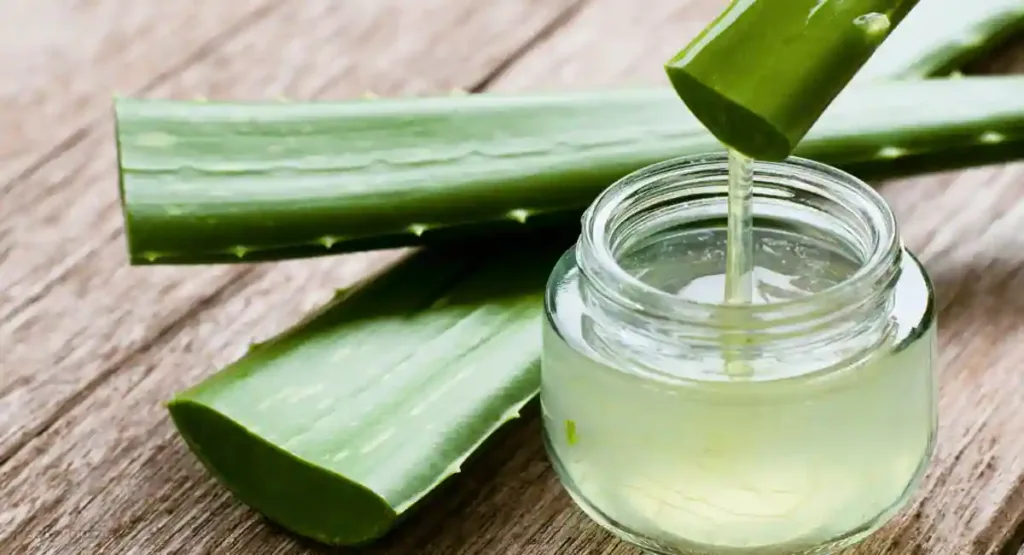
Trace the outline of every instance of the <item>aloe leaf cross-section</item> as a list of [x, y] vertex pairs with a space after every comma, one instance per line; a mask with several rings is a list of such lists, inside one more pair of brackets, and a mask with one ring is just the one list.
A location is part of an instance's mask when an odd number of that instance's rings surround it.
[[665, 65], [667, 75], [678, 95], [705, 127], [724, 144], [754, 158], [768, 160], [782, 160], [789, 156], [810, 128], [914, 7], [918, 0], [785, 0], [732, 0], [716, 19]]

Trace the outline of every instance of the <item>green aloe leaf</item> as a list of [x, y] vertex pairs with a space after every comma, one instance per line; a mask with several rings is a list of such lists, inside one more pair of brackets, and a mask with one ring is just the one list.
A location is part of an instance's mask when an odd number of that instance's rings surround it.
[[[349, 251], [444, 242], [456, 238], [574, 221], [603, 188], [633, 170], [668, 158], [720, 150], [719, 142], [683, 107], [670, 88], [535, 96], [479, 95], [445, 98], [309, 103], [232, 104], [123, 100], [117, 106], [122, 201], [130, 255], [134, 264], [173, 264], [258, 261], [324, 255]], [[867, 178], [953, 168], [1020, 158], [1024, 141], [1024, 76], [886, 82], [852, 87], [841, 95], [799, 146], [795, 154], [839, 166]]]
[[362, 544], [381, 536], [437, 485], [460, 470], [462, 463], [502, 424], [517, 417], [521, 408], [537, 393], [543, 285], [554, 262], [572, 238], [560, 232], [511, 251], [465, 247], [422, 252], [321, 311], [317, 316], [268, 342], [254, 347], [243, 358], [171, 400], [168, 407], [178, 431], [206, 468], [244, 502], [294, 533], [328, 544]]

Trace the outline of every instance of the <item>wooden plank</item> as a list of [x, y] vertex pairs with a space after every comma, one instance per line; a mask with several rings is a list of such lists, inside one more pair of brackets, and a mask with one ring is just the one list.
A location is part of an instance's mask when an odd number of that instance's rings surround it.
[[280, 3], [263, 0], [239, 0], [231, 2], [208, 2], [188, 0], [150, 4], [126, 0], [106, 0], [102, 2], [70, 2], [66, 0], [6, 0], [0, 4], [0, 125], [6, 139], [0, 142], [0, 192], [19, 184], [25, 173], [53, 158], [82, 139], [85, 126], [103, 116], [113, 92], [129, 93], [155, 86], [167, 78], [169, 72], [202, 58], [217, 44], [239, 30], [281, 8]]
[[603, 87], [625, 87], [659, 85], [668, 86], [662, 63], [673, 55], [704, 27], [724, 6], [720, 0], [647, 1], [642, 5], [626, 0], [595, 0], [569, 25], [534, 49], [531, 53], [509, 68], [493, 85], [494, 90], [512, 91], [556, 89], [565, 90], [584, 90]]
[[[17, 272], [26, 258], [41, 260], [72, 259], [60, 280], [35, 302], [9, 312], [0, 329], [4, 344], [4, 371], [0, 376], [0, 461], [12, 455], [27, 441], [84, 398], [121, 367], [123, 361], [152, 338], [172, 331], [175, 323], [198, 310], [229, 282], [236, 291], [274, 271], [275, 267], [161, 268], [148, 269], [126, 268], [118, 212], [110, 123], [105, 122], [89, 132], [92, 136], [53, 164], [66, 169], [84, 165], [71, 179], [45, 197], [0, 207], [24, 241], [3, 261], [2, 280]], [[372, 87], [384, 93], [407, 94], [477, 86], [512, 55], [574, 7], [574, 1], [517, 0], [494, 8], [466, 1], [438, 0], [418, 3], [413, 9], [398, 0], [351, 6], [341, 13], [333, 1], [307, 2], [247, 29], [196, 65], [153, 90], [157, 96], [251, 97], [282, 94], [297, 97], [357, 95]], [[355, 263], [335, 259], [306, 270], [332, 276]], [[303, 290], [302, 279], [290, 283], [291, 290]], [[42, 273], [29, 274], [27, 281], [44, 280]], [[369, 258], [379, 260], [389, 254], [376, 254]], [[516, 27], [506, 28], [507, 21], [517, 21]], [[4, 471], [18, 467], [15, 460]]]
[[[178, 442], [157, 402], [233, 357], [248, 337], [263, 337], [285, 325], [361, 270], [346, 264], [369, 260], [361, 256], [338, 261], [284, 264], [208, 297], [207, 303], [166, 330], [152, 347], [132, 354], [102, 393], [91, 396], [0, 470], [0, 495], [6, 502], [0, 513], [0, 553], [35, 545], [58, 546], [92, 552], [168, 553], [188, 548], [196, 552], [241, 553], [319, 552], [264, 524], [210, 480]], [[1011, 402], [1018, 397], [1006, 381], [1014, 357], [1011, 318], [990, 316], [1014, 309], [999, 293], [1019, 285], [1020, 258], [1011, 258], [1017, 237], [1005, 230], [1021, 227], [1020, 197], [1012, 190], [1013, 176], [1020, 182], [1021, 167], [978, 170], [890, 185], [885, 190], [903, 220], [911, 245], [922, 252], [938, 283], [942, 305], [944, 365], [942, 400], [944, 419], [938, 468], [930, 475], [923, 499], [909, 516], [892, 526], [864, 553], [997, 553], [998, 537], [1004, 537], [1000, 509], [1010, 530], [1018, 512], [1007, 502], [1021, 489], [1012, 480], [1023, 454], [1005, 438], [1010, 424], [1021, 419]], [[553, 479], [540, 447], [536, 417], [512, 428], [471, 468], [374, 553], [599, 553], [636, 554], [610, 538], [576, 511]], [[615, 35], [617, 44], [665, 44], [670, 52], [683, 40], [679, 28], [700, 28], [699, 15], [721, 6], [703, 0], [681, 11], [677, 3], [637, 4], [611, 0], [596, 2], [568, 27], [516, 65], [498, 83], [503, 89], [545, 85], [612, 84], [655, 79], [659, 70], [644, 65], [658, 54], [640, 47], [619, 58], [604, 38]], [[994, 501], [979, 508], [960, 504], [965, 492]], [[933, 501], [939, 495], [958, 501], [951, 513]], [[981, 186], [991, 187], [1000, 202], [976, 193]], [[990, 476], [982, 488], [975, 487], [974, 471]], [[987, 259], [1000, 271], [983, 270]], [[94, 306], [83, 313], [102, 318]], [[931, 526], [914, 525], [931, 515]], [[932, 202], [941, 188], [943, 202]], [[913, 546], [923, 536], [922, 548]]]

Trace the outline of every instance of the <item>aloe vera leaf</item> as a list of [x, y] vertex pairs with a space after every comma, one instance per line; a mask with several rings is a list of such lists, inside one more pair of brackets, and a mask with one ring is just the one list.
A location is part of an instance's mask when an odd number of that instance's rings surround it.
[[501, 425], [513, 419], [538, 390], [539, 319], [542, 313], [543, 285], [558, 256], [572, 243], [570, 234], [543, 236], [543, 243], [503, 252], [464, 248], [422, 251], [279, 337], [255, 347], [236, 362], [169, 401], [169, 410], [180, 435], [204, 466], [241, 501], [292, 532], [332, 546], [364, 544], [383, 535], [424, 496], [460, 469], [461, 464]]
[[[443, 242], [455, 238], [574, 220], [602, 189], [624, 174], [667, 158], [719, 150], [719, 143], [683, 106], [668, 87], [661, 89], [525, 96], [486, 94], [457, 97], [316, 103], [224, 104], [158, 100], [121, 100], [117, 104], [121, 194], [129, 253], [132, 264], [170, 264], [260, 261], [331, 254], [349, 251]], [[1019, 158], [1024, 140], [1024, 76], [983, 77], [871, 83], [845, 91], [799, 146], [796, 153], [853, 171], [870, 170], [872, 177], [953, 168]]]
[[785, 0], [733, 0], [701, 33], [665, 64], [665, 70], [678, 95], [702, 124], [724, 144], [756, 159], [779, 161], [791, 155], [799, 142], [873, 54], [916, 4], [918, 0]]
[[979, 57], [1024, 27], [1024, 0], [921, 0], [891, 35], [876, 51], [856, 75], [852, 83], [874, 80], [920, 78], [948, 73]]

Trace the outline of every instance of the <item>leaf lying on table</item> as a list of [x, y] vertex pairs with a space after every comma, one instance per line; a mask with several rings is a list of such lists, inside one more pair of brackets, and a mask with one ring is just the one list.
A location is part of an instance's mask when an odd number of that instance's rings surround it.
[[[626, 173], [668, 158], [721, 150], [721, 146], [689, 113], [670, 88], [650, 90], [580, 93], [543, 96], [472, 95], [467, 97], [290, 104], [230, 104], [123, 100], [117, 104], [122, 200], [131, 261], [136, 264], [244, 262], [333, 254], [348, 251], [442, 242], [448, 239], [574, 220], [601, 190]], [[1020, 158], [1024, 141], [1024, 76], [890, 82], [852, 87], [839, 97], [798, 147], [796, 154], [839, 166], [863, 176], [945, 169]]]
[[173, 398], [168, 407], [181, 436], [206, 467], [242, 501], [293, 532], [329, 544], [361, 544], [385, 534], [409, 508], [454, 472], [487, 437], [508, 421], [534, 396], [539, 386], [538, 363], [543, 284], [558, 255], [572, 242], [567, 233], [545, 237], [544, 244], [528, 245], [507, 252], [454, 250], [421, 252], [280, 337], [260, 345], [216, 375]]
[[[115, 104], [122, 204], [132, 264], [180, 264], [214, 262], [247, 262], [322, 255], [361, 249], [426, 243], [479, 232], [571, 218], [603, 188], [626, 173], [661, 158], [719, 148], [667, 90], [532, 97], [473, 96], [466, 98], [282, 105], [121, 100]], [[857, 82], [926, 76], [949, 69], [996, 43], [1024, 22], [1024, 4], [1017, 0], [923, 0], [857, 75]], [[1007, 115], [998, 105], [987, 111], [980, 101], [955, 91], [933, 101], [910, 89], [891, 101], [915, 104], [912, 114], [925, 118], [920, 133], [942, 125], [943, 102], [975, 103], [975, 121]], [[865, 118], [863, 132], [883, 132], [886, 112], [893, 104], [859, 108], [855, 98], [845, 104], [850, 119]], [[928, 160], [937, 169], [966, 162], [942, 153]], [[948, 137], [948, 148], [971, 142], [973, 136]], [[988, 159], [1001, 159], [1008, 151], [987, 147]], [[881, 158], [881, 168], [895, 170], [902, 166]]]

